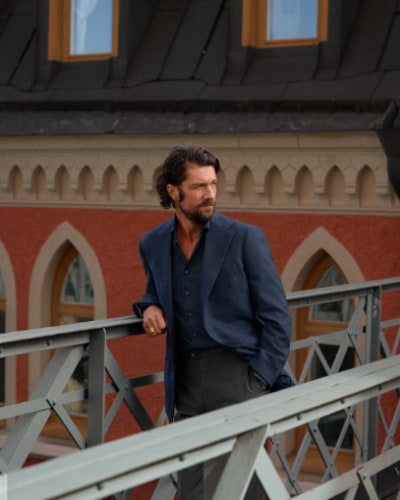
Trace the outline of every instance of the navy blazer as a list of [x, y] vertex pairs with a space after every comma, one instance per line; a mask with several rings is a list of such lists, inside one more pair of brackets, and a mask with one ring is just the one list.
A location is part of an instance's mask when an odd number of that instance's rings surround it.
[[[239, 222], [217, 212], [210, 222], [210, 227], [205, 240], [203, 268], [200, 287], [205, 329], [215, 341], [236, 351], [247, 359], [251, 368], [272, 388], [283, 371], [290, 347], [291, 322], [285, 293], [274, 263], [266, 237], [260, 228]], [[135, 304], [134, 311], [140, 314], [140, 305], [155, 304], [163, 309], [168, 324], [166, 355], [164, 371], [165, 377], [165, 407], [168, 418], [172, 421], [174, 409], [176, 346], [171, 270], [171, 239], [176, 217], [172, 218], [149, 232], [140, 240], [139, 247], [147, 279], [147, 287], [141, 303]]]

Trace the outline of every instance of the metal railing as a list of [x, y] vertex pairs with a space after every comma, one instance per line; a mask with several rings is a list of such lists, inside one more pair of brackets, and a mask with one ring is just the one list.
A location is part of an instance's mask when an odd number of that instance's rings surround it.
[[[217, 500], [236, 500], [242, 499], [254, 471], [271, 500], [289, 499], [290, 495], [264, 446], [265, 440], [295, 428], [299, 423], [308, 424], [333, 412], [381, 395], [400, 386], [399, 355], [391, 358], [366, 365], [276, 393], [187, 420], [173, 425], [161, 427], [126, 438], [91, 448], [82, 452], [8, 474], [8, 496], [9, 500], [26, 498], [27, 491], [31, 500], [43, 500], [53, 498], [103, 498], [121, 491], [125, 491], [151, 480], [164, 478], [163, 489], [159, 488], [152, 497], [161, 500], [174, 497], [174, 488], [168, 488], [167, 475], [197, 463], [211, 461], [228, 454], [227, 464], [217, 484], [206, 485], [206, 498]], [[355, 493], [360, 484], [371, 493], [370, 498], [377, 498], [372, 475], [400, 460], [400, 445], [380, 455], [377, 459], [367, 462], [300, 495], [302, 499], [327, 499], [344, 492]]]
[[[171, 426], [163, 426], [164, 414], [154, 424], [136, 392], [137, 387], [163, 381], [161, 373], [132, 378], [126, 376], [111, 352], [108, 344], [121, 338], [141, 334], [141, 322], [133, 316], [4, 334], [0, 338], [0, 356], [4, 357], [49, 350], [55, 351], [43, 375], [28, 401], [0, 408], [0, 420], [18, 417], [0, 452], [0, 467], [8, 484], [9, 498], [23, 498], [22, 489], [29, 488], [30, 498], [54, 498], [59, 495], [86, 493], [84, 498], [101, 498], [112, 492], [127, 490], [119, 497], [128, 499], [129, 489], [153, 479], [161, 478], [152, 498], [172, 499], [175, 491], [172, 473], [195, 462], [203, 462], [225, 453], [230, 456], [213, 498], [240, 498], [254, 470], [270, 498], [285, 498], [294, 495], [306, 498], [323, 498], [304, 491], [300, 479], [310, 453], [317, 455], [322, 465], [320, 481], [326, 499], [342, 491], [355, 492], [361, 482], [365, 491], [372, 491], [376, 485], [370, 476], [400, 460], [396, 433], [400, 418], [399, 387], [400, 368], [398, 356], [400, 341], [400, 316], [381, 318], [383, 294], [399, 293], [400, 277], [372, 282], [290, 293], [287, 300], [291, 309], [334, 303], [351, 299], [353, 306], [352, 315], [339, 331], [293, 341], [287, 368], [299, 385], [290, 389]], [[52, 412], [56, 414], [80, 450], [101, 444], [101, 453], [96, 448], [20, 470], [31, 452]], [[102, 444], [121, 404], [125, 404], [143, 432], [130, 438]], [[89, 352], [88, 361], [88, 388], [75, 391], [64, 390], [84, 352]], [[87, 400], [88, 437], [84, 438], [66, 409], [65, 404]], [[342, 453], [353, 456], [353, 468], [343, 474], [338, 467]], [[333, 415], [339, 423], [335, 436], [328, 436], [324, 427]], [[99, 455], [106, 457], [109, 469], [89, 465], [95, 456], [98, 464]], [[314, 381], [316, 364], [329, 376]], [[349, 359], [349, 352], [355, 367], [341, 372], [345, 359]], [[115, 392], [113, 404], [105, 410], [105, 396]], [[382, 402], [383, 393], [390, 394], [390, 413]], [[77, 471], [71, 488], [71, 473], [75, 466]], [[350, 439], [351, 450], [346, 449], [345, 441]], [[44, 478], [52, 475], [52, 487]], [[268, 455], [264, 445], [267, 439]]]

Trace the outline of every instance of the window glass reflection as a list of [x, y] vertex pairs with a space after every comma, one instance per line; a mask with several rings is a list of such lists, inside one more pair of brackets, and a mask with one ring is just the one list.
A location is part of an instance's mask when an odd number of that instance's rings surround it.
[[70, 45], [70, 55], [99, 54], [112, 53], [113, 4], [113, 0], [71, 0], [71, 22]]
[[268, 0], [267, 19], [267, 40], [297, 39], [316, 38], [318, 34], [318, 0]]
[[[310, 320], [336, 322], [346, 322], [350, 321], [354, 309], [353, 302], [349, 299], [341, 301], [330, 302], [322, 304], [317, 304], [310, 308]], [[318, 284], [318, 288], [342, 285], [346, 283], [343, 277], [335, 266], [331, 266], [325, 272]]]
[[93, 304], [93, 289], [86, 265], [80, 255], [77, 255], [72, 262], [67, 272], [62, 289], [61, 302], [74, 303]]

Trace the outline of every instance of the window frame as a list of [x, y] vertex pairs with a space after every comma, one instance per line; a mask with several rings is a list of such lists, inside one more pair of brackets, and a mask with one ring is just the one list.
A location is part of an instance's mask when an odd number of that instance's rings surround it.
[[[310, 316], [311, 306], [307, 306], [297, 310], [296, 316], [297, 340], [332, 332], [338, 331], [342, 322], [313, 320]], [[335, 266], [347, 284], [347, 280], [341, 268], [332, 256], [324, 252], [314, 264], [310, 270], [302, 286], [302, 290], [316, 289], [325, 273], [330, 267]], [[319, 452], [315, 446], [311, 445], [306, 454], [301, 467], [301, 472], [321, 475], [325, 472], [323, 461]], [[355, 446], [354, 442], [352, 448], [341, 448], [338, 452], [336, 465], [341, 474], [347, 471], [354, 467], [355, 453]], [[306, 360], [307, 354], [304, 349], [299, 349], [296, 354], [296, 365], [298, 368], [297, 377]], [[303, 431], [301, 427], [296, 428], [294, 437], [296, 450], [301, 445], [303, 437]], [[291, 463], [294, 458], [294, 454], [288, 458]], [[356, 366], [357, 361], [354, 355], [354, 366]], [[356, 416], [359, 409], [355, 409]]]
[[258, 48], [291, 47], [315, 45], [328, 40], [328, 20], [329, 0], [318, 0], [318, 22], [317, 37], [313, 38], [301, 38], [270, 40], [267, 39], [267, 22], [268, 0], [243, 0], [242, 13], [242, 42], [243, 46], [252, 46]]
[[[60, 315], [68, 315], [72, 316], [85, 317], [89, 320], [94, 320], [94, 304], [70, 303], [60, 301], [65, 278], [69, 268], [73, 261], [79, 254], [77, 248], [71, 244], [64, 253], [60, 261], [54, 276], [51, 297], [51, 324], [55, 326], [60, 324], [59, 319]], [[68, 433], [54, 413], [52, 413], [41, 433], [45, 436], [69, 439]], [[87, 414], [70, 413], [71, 418], [80, 431], [83, 436], [87, 437]]]
[[118, 55], [119, 25], [120, 0], [113, 0], [112, 38], [112, 50], [108, 53], [84, 54], [74, 55], [70, 54], [71, 12], [71, 0], [49, 0], [48, 33], [48, 61], [54, 60], [64, 62], [94, 61], [109, 59]]
[[52, 325], [59, 325], [59, 319], [60, 315], [67, 315], [79, 317], [84, 317], [90, 320], [94, 320], [94, 304], [75, 303], [63, 302], [61, 300], [61, 295], [65, 278], [69, 268], [75, 258], [79, 255], [77, 249], [71, 245], [65, 253], [60, 264], [54, 279], [52, 298], [52, 316], [51, 321]]

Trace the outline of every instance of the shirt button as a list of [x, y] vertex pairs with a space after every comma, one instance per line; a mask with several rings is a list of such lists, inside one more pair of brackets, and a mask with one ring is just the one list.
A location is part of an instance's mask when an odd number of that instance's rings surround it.
[[184, 271], [185, 276], [186, 275], [190, 272], [186, 269]]
[[184, 292], [185, 296], [188, 296], [189, 294], [189, 292], [187, 290]]

